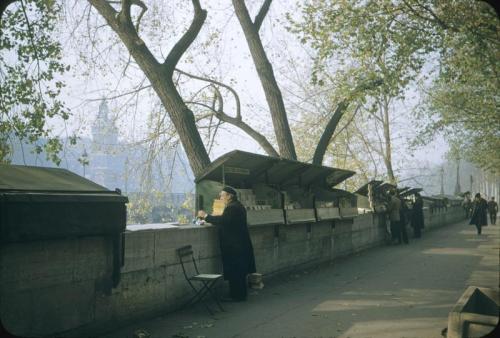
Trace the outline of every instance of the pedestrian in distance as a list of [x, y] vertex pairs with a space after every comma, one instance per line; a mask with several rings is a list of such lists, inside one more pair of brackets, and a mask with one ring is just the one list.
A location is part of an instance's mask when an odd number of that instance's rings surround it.
[[498, 211], [498, 205], [494, 197], [493, 198], [492, 196], [490, 201], [488, 201], [488, 211], [490, 218], [490, 224], [492, 225], [496, 225], [496, 218]]
[[250, 237], [247, 224], [246, 208], [238, 201], [236, 191], [230, 187], [224, 187], [219, 195], [220, 199], [224, 202], [225, 208], [221, 216], [209, 215], [203, 210], [199, 210], [197, 216], [216, 226], [218, 231], [224, 278], [229, 284], [229, 298], [223, 298], [222, 301], [245, 301], [247, 298], [247, 275], [256, 272], [255, 261], [252, 243]]
[[420, 238], [421, 236], [421, 231], [424, 227], [423, 203], [423, 200], [419, 192], [415, 193], [415, 201], [412, 208], [411, 221], [411, 225], [413, 229], [415, 238]]
[[462, 207], [463, 207], [465, 213], [465, 217], [468, 218], [471, 216], [472, 202], [470, 198], [470, 195], [467, 191], [464, 195], [464, 199], [462, 203]]
[[410, 220], [410, 214], [411, 210], [408, 207], [405, 200], [400, 196], [397, 193], [397, 197], [401, 200], [400, 217], [400, 226], [398, 238], [398, 243], [404, 242], [405, 244], [409, 244], [409, 243], [406, 226]]
[[401, 244], [401, 236], [400, 232], [401, 224], [400, 226], [401, 217], [400, 213], [401, 209], [401, 202], [397, 195], [396, 190], [391, 190], [389, 199], [388, 208], [390, 222], [391, 240], [391, 244]]
[[471, 219], [469, 223], [471, 225], [475, 225], [477, 229], [477, 234], [480, 235], [482, 231], [482, 226], [487, 226], [487, 211], [488, 205], [486, 200], [481, 197], [480, 193], [477, 193], [474, 198], [472, 210], [472, 215]]

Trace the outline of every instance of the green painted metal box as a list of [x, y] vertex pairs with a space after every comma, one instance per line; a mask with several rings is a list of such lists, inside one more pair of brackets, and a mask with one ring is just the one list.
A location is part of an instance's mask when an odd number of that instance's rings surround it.
[[129, 199], [117, 192], [111, 191], [95, 183], [65, 169], [9, 165], [0, 165], [0, 241], [4, 243], [75, 237], [106, 235], [116, 235], [124, 231], [126, 226], [126, 204]]

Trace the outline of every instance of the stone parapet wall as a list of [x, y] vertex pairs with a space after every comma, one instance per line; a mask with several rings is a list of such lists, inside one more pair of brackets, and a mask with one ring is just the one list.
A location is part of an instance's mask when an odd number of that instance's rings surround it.
[[[2, 246], [0, 260], [0, 313], [3, 325], [11, 332], [21, 336], [37, 336], [66, 331], [68, 336], [81, 336], [82, 332], [87, 332], [117, 323], [177, 309], [192, 293], [184, 278], [175, 249], [185, 245], [192, 245], [200, 270], [204, 272], [221, 272], [217, 232], [214, 226], [187, 226], [174, 228], [125, 232], [124, 259], [120, 284], [110, 291], [105, 286], [110, 277], [112, 262], [112, 246], [109, 239], [96, 237], [8, 244]], [[338, 257], [346, 256], [384, 243], [386, 234], [385, 216], [369, 213], [348, 219], [286, 225], [262, 225], [250, 227], [258, 272], [262, 273], [267, 277], [306, 266], [331, 261]], [[439, 210], [424, 210], [426, 229], [460, 221], [465, 217], [460, 207]]]

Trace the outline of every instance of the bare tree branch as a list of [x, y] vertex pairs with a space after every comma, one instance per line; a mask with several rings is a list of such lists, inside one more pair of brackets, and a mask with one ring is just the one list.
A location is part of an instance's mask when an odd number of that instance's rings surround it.
[[280, 154], [284, 158], [295, 160], [297, 159], [293, 138], [288, 121], [288, 118], [281, 91], [275, 77], [273, 68], [268, 58], [257, 30], [250, 16], [244, 0], [232, 0], [233, 6], [246, 40], [258, 75], [264, 91], [269, 109]]
[[[319, 141], [314, 154], [312, 163], [314, 164], [321, 165], [327, 148], [331, 141], [333, 137], [335, 131], [341, 118], [356, 95], [360, 93], [368, 90], [373, 89], [379, 86], [383, 83], [381, 79], [376, 79], [378, 80], [363, 82], [360, 84], [350, 93], [348, 97], [343, 100], [338, 104], [336, 109], [331, 118], [327, 124], [323, 133]], [[356, 113], [358, 109], [359, 111], [360, 106], [356, 107]]]
[[354, 112], [347, 122], [332, 136], [332, 140], [335, 140], [336, 137], [350, 125], [353, 121], [358, 112], [359, 112], [361, 105], [359, 105], [355, 108]]
[[181, 74], [189, 77], [195, 79], [211, 83], [225, 88], [230, 91], [233, 95], [235, 99], [236, 107], [236, 117], [237, 119], [241, 119], [241, 106], [239, 96], [235, 90], [230, 86], [218, 81], [205, 77], [194, 75], [181, 70], [177, 68], [174, 70]]
[[[373, 151], [377, 153], [376, 147], [375, 149], [365, 138], [362, 131], [361, 131], [356, 123], [356, 121], [355, 120], [353, 124], [357, 132], [357, 134], [363, 143], [374, 166], [375, 171], [374, 175], [377, 176], [378, 172], [378, 166], [376, 161], [372, 153], [372, 151]], [[380, 152], [378, 154], [381, 156]]]
[[332, 117], [327, 124], [324, 131], [321, 136], [317, 146], [313, 157], [312, 164], [321, 165], [323, 161], [324, 155], [328, 146], [331, 142], [332, 136], [339, 122], [345, 111], [348, 107], [350, 103], [346, 100], [342, 100], [337, 106], [337, 107], [332, 115]]
[[129, 24], [132, 24], [130, 12], [131, 12], [131, 0], [121, 0], [122, 6], [119, 16], [123, 21], [121, 22], [125, 22]]
[[254, 25], [256, 30], [259, 31], [263, 21], [269, 10], [272, 0], [265, 0], [260, 9], [257, 15], [254, 20]]
[[[195, 17], [188, 30], [173, 47], [163, 64], [158, 61], [143, 41], [139, 37], [133, 25], [117, 17], [117, 11], [105, 0], [88, 0], [105, 19], [110, 27], [115, 31], [148, 79], [173, 123], [188, 157], [192, 169], [195, 175], [199, 175], [210, 163], [210, 159], [196, 126], [194, 115], [185, 104], [173, 80], [173, 71], [180, 58], [197, 36], [206, 18], [206, 11], [201, 9], [199, 0], [192, 0], [195, 11]], [[120, 12], [119, 17], [127, 16], [127, 8], [124, 12]], [[126, 4], [132, 4], [132, 0], [123, 0]]]
[[146, 5], [140, 0], [133, 0], [133, 4], [137, 5], [137, 6], [141, 7], [141, 12], [138, 17], [137, 20], [135, 27], [136, 31], [139, 32], [140, 21], [147, 10], [148, 9]]
[[199, 0], [192, 0], [193, 5], [194, 9], [194, 17], [192, 22], [189, 28], [174, 46], [168, 55], [164, 63], [164, 67], [169, 78], [171, 77], [177, 64], [181, 57], [196, 38], [204, 23], [207, 16], [207, 11], [201, 8]]
[[[22, 10], [28, 30], [28, 33], [32, 47], [34, 51], [35, 59], [36, 57], [37, 70], [38, 78], [40, 78], [40, 60], [37, 45], [34, 43], [33, 30], [30, 23], [27, 13], [26, 8], [23, 1], [20, 1]], [[37, 81], [38, 88], [41, 96], [42, 94], [43, 96], [43, 90], [42, 92], [40, 81]]]
[[188, 104], [195, 104], [211, 110], [220, 121], [228, 123], [233, 125], [237, 127], [243, 131], [251, 137], [265, 150], [268, 155], [275, 157], [279, 157], [279, 155], [272, 145], [268, 141], [265, 136], [258, 132], [249, 125], [242, 120], [241, 115], [236, 117], [232, 117], [226, 114], [223, 110], [223, 98], [219, 90], [216, 86], [212, 86], [217, 99], [218, 105], [216, 109], [214, 105], [210, 106], [210, 105], [198, 102], [185, 102]]

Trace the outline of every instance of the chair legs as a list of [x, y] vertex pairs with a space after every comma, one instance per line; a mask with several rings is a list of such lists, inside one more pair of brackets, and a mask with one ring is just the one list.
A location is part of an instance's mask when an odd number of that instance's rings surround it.
[[214, 299], [218, 306], [221, 311], [225, 311], [220, 302], [217, 294], [212, 287], [214, 286], [217, 281], [214, 281], [210, 283], [203, 282], [206, 289], [211, 295], [213, 299]]
[[[210, 294], [217, 304], [221, 311], [225, 311], [220, 302], [216, 293], [213, 289], [213, 287], [218, 280], [208, 282], [206, 281], [202, 281], [202, 287], [198, 289], [195, 287], [191, 281], [188, 281], [195, 294], [191, 299], [182, 306], [182, 308], [195, 304], [199, 302], [202, 302], [206, 295]], [[204, 301], [203, 303], [204, 306], [211, 315], [214, 313], [210, 307]]]

